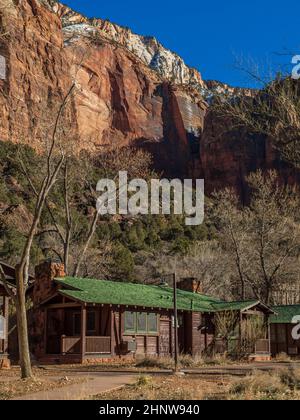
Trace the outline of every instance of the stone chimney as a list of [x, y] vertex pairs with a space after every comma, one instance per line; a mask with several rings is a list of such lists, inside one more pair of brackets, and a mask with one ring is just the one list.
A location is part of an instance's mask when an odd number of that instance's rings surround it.
[[52, 296], [55, 292], [56, 286], [53, 280], [56, 278], [60, 278], [65, 277], [65, 271], [64, 264], [48, 260], [42, 263], [35, 268], [35, 278], [33, 294], [33, 300], [34, 306], [38, 305], [43, 301]]
[[177, 284], [178, 289], [194, 293], [202, 294], [203, 292], [202, 284], [201, 281], [195, 278], [183, 278], [185, 279], [181, 279]]

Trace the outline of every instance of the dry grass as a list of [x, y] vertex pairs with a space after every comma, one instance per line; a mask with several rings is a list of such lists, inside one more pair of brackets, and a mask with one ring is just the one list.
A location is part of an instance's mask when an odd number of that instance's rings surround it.
[[134, 385], [129, 385], [118, 391], [106, 393], [94, 398], [97, 400], [300, 400], [300, 371], [296, 371], [291, 369], [284, 369], [274, 373], [257, 372], [239, 379], [235, 377], [231, 376], [188, 375], [180, 377], [174, 375], [153, 377], [148, 375], [141, 375]]
[[300, 400], [300, 371], [296, 371], [292, 369], [285, 369], [278, 372], [272, 372], [268, 373], [260, 372], [256, 372], [240, 380], [234, 382], [229, 389], [229, 399], [236, 400]]
[[[183, 355], [179, 357], [179, 364], [181, 368], [186, 369], [199, 368], [207, 366], [221, 366], [230, 364], [232, 361], [224, 356], [218, 355], [212, 358], [207, 358], [200, 356], [195, 356]], [[137, 368], [161, 369], [165, 369], [169, 370], [174, 368], [174, 360], [169, 357], [162, 358], [150, 357], [146, 357], [146, 358], [135, 364]]]
[[19, 369], [11, 369], [13, 370], [0, 371], [0, 400], [7, 400], [42, 391], [48, 391], [83, 382], [87, 379], [81, 378], [69, 378], [68, 376], [64, 376], [63, 372], [45, 372], [38, 369], [34, 369], [34, 379], [20, 380], [20, 373]]
[[[122, 359], [110, 362], [86, 365], [55, 365], [51, 366], [51, 370], [55, 370], [59, 371], [64, 370], [71, 372], [73, 371], [80, 372], [95, 372], [118, 371], [140, 372], [141, 370], [145, 371], [174, 370], [174, 359], [170, 357], [154, 357], [148, 356], [138, 360], [132, 359]], [[187, 369], [200, 368], [208, 366], [222, 366], [235, 364], [243, 364], [243, 361], [233, 361], [225, 356], [217, 355], [213, 358], [198, 356], [180, 355], [179, 360], [181, 369]], [[45, 369], [49, 369], [48, 365]]]
[[206, 400], [214, 398], [217, 399], [223, 399], [224, 393], [228, 387], [228, 384], [224, 378], [218, 378], [204, 379], [197, 376], [187, 376], [183, 377], [171, 376], [165, 376], [153, 377], [145, 375], [140, 376], [135, 384], [126, 386], [122, 389], [115, 392], [106, 393], [92, 399], [101, 400], [184, 400]]
[[292, 359], [285, 353], [283, 352], [277, 355], [276, 356], [275, 361], [280, 363], [284, 362], [289, 363]]

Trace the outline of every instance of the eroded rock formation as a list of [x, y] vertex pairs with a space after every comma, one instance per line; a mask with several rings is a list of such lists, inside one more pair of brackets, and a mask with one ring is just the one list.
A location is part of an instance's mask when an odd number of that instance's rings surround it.
[[[234, 94], [233, 88], [213, 82], [204, 82], [199, 72], [188, 67], [180, 57], [163, 47], [156, 39], [133, 34], [130, 30], [100, 19], [89, 19], [52, 0], [5, 0], [7, 4], [1, 14], [1, 25], [6, 35], [1, 39], [0, 54], [6, 58], [6, 80], [0, 80], [0, 139], [27, 143], [36, 148], [43, 141], [43, 137], [51, 128], [57, 108], [74, 82], [76, 83], [76, 92], [70, 105], [69, 115], [71, 119], [72, 135], [78, 148], [95, 151], [107, 146], [135, 145], [145, 147], [154, 154], [155, 168], [169, 176], [205, 177], [208, 192], [229, 185], [233, 186], [243, 193], [245, 175], [255, 169], [274, 167], [278, 157], [266, 139], [253, 138], [246, 133], [234, 133], [222, 135], [222, 123], [209, 110], [209, 103], [214, 92], [222, 89]], [[239, 90], [238, 94], [248, 95], [249, 91]]]

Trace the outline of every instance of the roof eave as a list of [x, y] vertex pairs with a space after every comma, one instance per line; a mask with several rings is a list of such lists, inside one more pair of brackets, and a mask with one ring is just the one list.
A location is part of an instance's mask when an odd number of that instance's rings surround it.
[[260, 306], [264, 308], [269, 315], [274, 315], [276, 314], [271, 308], [260, 301], [256, 301], [256, 303], [254, 303], [248, 307], [240, 311], [243, 312], [244, 312], [253, 308], [257, 306]]

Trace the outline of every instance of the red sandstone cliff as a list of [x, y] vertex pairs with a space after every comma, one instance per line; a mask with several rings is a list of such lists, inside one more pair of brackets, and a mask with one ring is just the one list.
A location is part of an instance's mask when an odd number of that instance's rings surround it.
[[156, 168], [167, 175], [205, 177], [208, 192], [228, 184], [244, 192], [244, 176], [254, 169], [274, 167], [277, 157], [272, 148], [264, 139], [249, 137], [246, 132], [220, 136], [223, 122], [216, 119], [209, 110], [209, 99], [215, 89], [231, 89], [213, 82], [207, 83], [202, 81], [200, 73], [186, 66], [181, 58], [167, 50], [153, 38], [137, 36], [129, 30], [99, 19], [90, 20], [51, 0], [4, 0], [7, 6], [2, 13], [1, 25], [7, 34], [1, 41], [0, 54], [6, 58], [7, 74], [6, 80], [0, 80], [0, 140], [22, 141], [36, 147], [42, 139], [56, 104], [60, 102], [71, 85], [76, 79], [76, 94], [71, 103], [72, 129], [80, 147], [96, 152], [100, 147], [133, 144], [145, 147], [154, 154]]
[[[11, 7], [5, 11], [2, 24], [9, 36], [3, 40], [0, 53], [7, 58], [7, 80], [1, 82], [0, 101], [1, 110], [0, 135], [1, 140], [24, 141], [34, 146], [42, 137], [41, 121], [54, 102], [60, 100], [71, 84], [76, 72], [77, 93], [73, 101], [73, 127], [76, 127], [79, 147], [95, 150], [104, 145], [142, 144], [152, 150], [156, 157], [157, 167], [182, 176], [187, 172], [189, 159], [189, 135], [199, 138], [202, 129], [204, 113], [206, 106], [199, 92], [194, 87], [171, 84], [169, 75], [165, 78], [160, 71], [154, 69], [122, 43], [116, 43], [100, 30], [88, 35], [92, 40], [87, 49], [85, 35], [63, 30], [62, 17], [64, 9], [51, 11], [36, 0], [19, 0], [16, 7], [12, 1], [8, 0]], [[181, 58], [180, 81], [185, 76], [189, 82], [194, 76], [201, 85], [201, 75], [183, 66]]]

